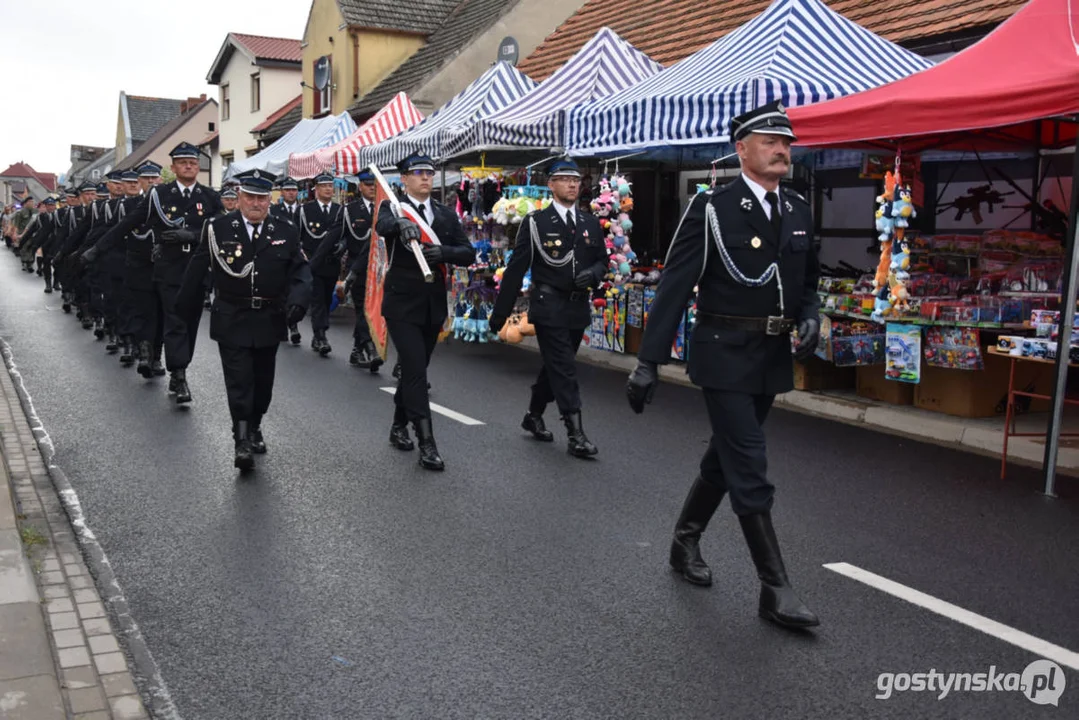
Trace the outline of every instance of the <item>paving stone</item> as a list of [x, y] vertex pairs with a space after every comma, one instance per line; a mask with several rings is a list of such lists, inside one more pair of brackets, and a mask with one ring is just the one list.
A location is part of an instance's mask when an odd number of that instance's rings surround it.
[[105, 694], [109, 697], [132, 694], [137, 694], [137, 689], [129, 672], [120, 672], [122, 673], [102, 674], [100, 677]]
[[108, 634], [112, 632], [110, 624], [107, 618], [95, 618], [84, 620], [82, 624], [87, 636], [92, 636]]
[[74, 609], [71, 599], [65, 598], [58, 598], [49, 600], [48, 601], [46, 606], [49, 613], [51, 614], [72, 612]]
[[85, 641], [82, 633], [78, 628], [74, 629], [58, 630], [53, 632], [53, 638], [57, 648], [67, 648], [85, 645]]
[[68, 689], [76, 689], [93, 687], [99, 684], [98, 678], [92, 666], [82, 666], [73, 668], [63, 669], [61, 678], [63, 686]]
[[66, 579], [64, 575], [61, 571], [57, 570], [58, 571], [45, 571], [40, 575], [41, 581], [45, 584], [55, 584], [64, 583]]
[[59, 599], [68, 597], [68, 590], [66, 585], [48, 585], [43, 588], [43, 594], [46, 599]]
[[98, 655], [108, 653], [119, 652], [120, 650], [117, 640], [111, 635], [100, 635], [89, 638], [89, 643], [91, 651], [94, 655]]
[[95, 712], [80, 714], [74, 716], [74, 720], [113, 720], [108, 711], [95, 711]]
[[50, 627], [54, 630], [59, 630], [77, 628], [79, 624], [79, 619], [74, 611], [69, 613], [57, 613], [49, 615], [49, 621]]
[[52, 572], [61, 570], [59, 561], [55, 559], [45, 561], [43, 565], [43, 570], [46, 572]]
[[113, 720], [143, 720], [148, 717], [143, 707], [140, 697], [137, 695], [126, 695], [110, 698], [110, 703], [113, 715]]
[[107, 710], [108, 706], [104, 695], [99, 687], [92, 687], [81, 689], [75, 689], [67, 691], [67, 696], [70, 706], [71, 712], [76, 714], [97, 711]]
[[77, 606], [79, 615], [82, 619], [97, 618], [103, 617], [106, 615], [104, 607], [101, 602], [95, 601], [94, 602], [80, 603]]
[[42, 675], [50, 675], [55, 673], [52, 653], [40, 604], [36, 603], [18, 603], [7, 605], [0, 605], [0, 626], [3, 630], [0, 634], [0, 680], [5, 680]]
[[94, 661], [99, 673], [104, 674], [122, 672], [128, 669], [126, 657], [120, 652], [113, 652], [94, 656]]
[[10, 680], [0, 681], [0, 716], [6, 720], [65, 720], [67, 716], [60, 689], [55, 678], [51, 674]]
[[74, 590], [74, 599], [76, 603], [84, 603], [97, 602], [99, 599], [98, 595], [95, 589], [87, 588]]
[[86, 573], [85, 569], [81, 563], [64, 564], [64, 572], [70, 577], [74, 576], [85, 575]]
[[58, 652], [58, 657], [61, 668], [67, 668], [90, 665], [90, 656], [85, 646], [76, 647], [61, 649]]
[[71, 553], [65, 552], [60, 554], [60, 558], [65, 564], [76, 563], [82, 559]]
[[68, 584], [72, 589], [82, 589], [91, 587], [91, 579], [87, 576], [77, 576], [69, 579]]

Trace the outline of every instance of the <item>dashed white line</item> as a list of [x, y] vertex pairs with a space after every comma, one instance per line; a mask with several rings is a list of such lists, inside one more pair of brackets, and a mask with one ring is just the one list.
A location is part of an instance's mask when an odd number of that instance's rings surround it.
[[[429, 403], [431, 410], [468, 426], [475, 426], [484, 425], [485, 423], [440, 405], [433, 403]], [[392, 395], [396, 393], [396, 387], [382, 387], [381, 390]]]
[[1075, 670], [1079, 670], [1079, 653], [1072, 651], [957, 606], [848, 563], [840, 562], [822, 565], [827, 569], [885, 592], [901, 599], [1038, 655]]

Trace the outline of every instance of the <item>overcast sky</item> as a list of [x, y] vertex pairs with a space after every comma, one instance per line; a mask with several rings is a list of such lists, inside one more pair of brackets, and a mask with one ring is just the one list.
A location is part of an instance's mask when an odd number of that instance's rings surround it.
[[0, 64], [7, 78], [0, 104], [0, 171], [21, 159], [40, 172], [64, 173], [69, 167], [70, 144], [114, 147], [116, 131], [119, 93], [180, 99], [205, 93], [216, 99], [217, 88], [206, 84], [206, 75], [228, 31], [301, 39], [310, 5], [307, 0], [185, 0], [177, 3], [131, 0], [57, 0], [26, 2], [0, 0]]

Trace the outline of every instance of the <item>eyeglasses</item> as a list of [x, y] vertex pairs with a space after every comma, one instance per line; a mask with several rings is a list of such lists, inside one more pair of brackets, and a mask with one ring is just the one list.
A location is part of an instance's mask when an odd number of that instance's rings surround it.
[[415, 170], [410, 173], [417, 177], [432, 177], [436, 174], [434, 170]]

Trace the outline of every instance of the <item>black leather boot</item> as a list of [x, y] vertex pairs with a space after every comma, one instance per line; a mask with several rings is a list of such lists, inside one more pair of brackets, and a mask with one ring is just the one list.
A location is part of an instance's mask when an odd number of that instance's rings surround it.
[[359, 346], [354, 345], [350, 353], [349, 358], [350, 365], [365, 368], [369, 366], [369, 363], [365, 363], [362, 350]]
[[316, 333], [320, 341], [320, 346], [318, 350], [321, 357], [325, 357], [329, 355], [332, 350], [331, 346], [328, 341], [325, 330], [321, 330]]
[[585, 458], [593, 456], [599, 452], [596, 446], [589, 441], [583, 430], [581, 410], [579, 410], [562, 416], [568, 435], [568, 453], [575, 457]]
[[301, 342], [301, 335], [296, 324], [289, 326], [290, 342], [294, 345], [299, 345]]
[[409, 434], [406, 415], [400, 406], [395, 407], [395, 412], [389, 440], [390, 444], [400, 451], [410, 451], [414, 450], [414, 444]]
[[101, 318], [95, 318], [93, 321], [93, 332], [96, 338], [100, 340], [106, 338], [106, 328], [104, 322]]
[[123, 336], [121, 348], [120, 359], [121, 364], [128, 367], [134, 362], [134, 348], [130, 336]]
[[[186, 371], [183, 369], [179, 369], [172, 372], [171, 378], [175, 382], [176, 404], [182, 404], [191, 402], [192, 398], [189, 387], [186, 381]], [[245, 429], [247, 424], [244, 420]]]
[[525, 416], [522, 422], [521, 427], [532, 434], [535, 439], [545, 442], [552, 442], [554, 438], [553, 433], [546, 428], [545, 423], [542, 416], [545, 410], [547, 403], [538, 400], [533, 392], [528, 411]]
[[107, 326], [105, 329], [107, 341], [105, 349], [108, 354], [115, 354], [119, 349], [119, 345], [116, 336], [111, 327]]
[[710, 569], [701, 556], [699, 545], [700, 537], [724, 496], [725, 491], [706, 481], [698, 475], [685, 501], [676, 525], [670, 551], [670, 564], [673, 569], [681, 574], [684, 579], [693, 584], [703, 586], [712, 586], [712, 575]]
[[759, 616], [787, 628], [807, 628], [819, 625], [819, 620], [800, 599], [789, 583], [772, 522], [770, 511], [738, 517], [755, 566], [762, 584], [759, 605]]
[[379, 369], [384, 363], [373, 341], [369, 340], [364, 343], [364, 352], [369, 363], [369, 371], [372, 373], [377, 373]]
[[433, 434], [431, 418], [424, 418], [414, 423], [414, 428], [417, 435], [419, 448], [419, 464], [426, 469], [436, 471], [444, 471], [444, 461], [439, 455]]
[[255, 454], [264, 454], [268, 451], [261, 430], [261, 416], [256, 415], [251, 421], [248, 434], [251, 451]]
[[166, 373], [166, 369], [162, 362], [162, 346], [156, 346], [154, 349], [154, 354], [151, 366], [152, 372], [154, 376], [164, 376]]
[[239, 421], [235, 423], [234, 434], [235, 448], [234, 466], [242, 471], [250, 471], [254, 466], [254, 461], [251, 445], [248, 434], [249, 430], [247, 421]]
[[138, 347], [138, 359], [137, 370], [138, 374], [147, 379], [149, 379], [153, 376], [153, 372], [151, 363], [152, 353], [151, 343], [148, 341], [140, 341]]

